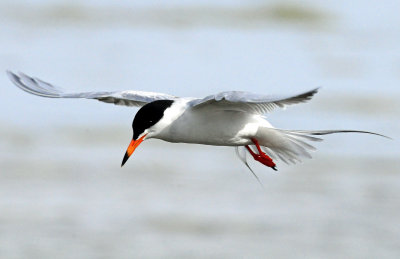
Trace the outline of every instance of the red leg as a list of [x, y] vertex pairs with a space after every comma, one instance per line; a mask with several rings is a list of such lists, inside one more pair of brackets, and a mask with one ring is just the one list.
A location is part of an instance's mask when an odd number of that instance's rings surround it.
[[257, 149], [260, 155], [261, 154], [263, 153], [260, 147], [257, 139], [253, 138], [251, 138], [252, 141], [256, 146]]
[[259, 153], [260, 154], [256, 154], [249, 146], [245, 145], [246, 148], [256, 161], [257, 161], [271, 168], [276, 171], [276, 165], [270, 157], [263, 152], [262, 151], [257, 140], [254, 138], [251, 139], [255, 145]]
[[250, 153], [253, 157], [257, 156], [257, 154], [253, 152], [253, 151], [250, 147], [246, 145], [245, 148], [246, 146], [246, 148]]

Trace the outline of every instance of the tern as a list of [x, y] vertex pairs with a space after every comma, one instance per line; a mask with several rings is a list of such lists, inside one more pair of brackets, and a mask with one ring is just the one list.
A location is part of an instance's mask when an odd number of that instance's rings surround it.
[[121, 166], [123, 166], [138, 146], [146, 139], [154, 138], [174, 143], [185, 143], [235, 147], [237, 155], [244, 164], [254, 173], [247, 163], [246, 152], [250, 154], [255, 160], [268, 167], [277, 170], [275, 161], [279, 159], [287, 164], [301, 162], [301, 158], [311, 158], [310, 151], [317, 150], [308, 142], [323, 141], [319, 136], [328, 134], [349, 132], [370, 134], [387, 137], [374, 132], [355, 130], [286, 130], [273, 127], [267, 120], [265, 115], [277, 108], [284, 108], [289, 105], [303, 103], [311, 99], [318, 92], [318, 88], [298, 94], [285, 96], [261, 95], [240, 91], [233, 91], [223, 92], [203, 98], [181, 97], [160, 93], [129, 90], [125, 91], [65, 93], [61, 89], [49, 83], [22, 73], [16, 74], [7, 70], [8, 77], [17, 87], [31, 94], [51, 98], [78, 98], [93, 99], [103, 102], [119, 105], [140, 107], [135, 116], [132, 123], [133, 137], [123, 158]]

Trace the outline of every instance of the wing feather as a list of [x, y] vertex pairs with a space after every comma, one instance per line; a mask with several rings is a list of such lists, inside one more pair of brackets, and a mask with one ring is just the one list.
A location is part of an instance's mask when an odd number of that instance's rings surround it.
[[108, 91], [74, 93], [65, 93], [60, 88], [39, 79], [28, 76], [23, 73], [18, 73], [18, 75], [7, 70], [7, 74], [12, 82], [18, 87], [24, 91], [28, 92], [28, 93], [44, 97], [53, 98], [77, 98], [94, 99], [108, 103], [113, 103], [117, 105], [132, 106], [136, 106], [140, 107], [150, 102], [158, 100], [173, 100], [179, 97], [161, 93], [128, 90], [126, 91], [116, 91], [112, 92]]
[[284, 108], [288, 105], [302, 103], [309, 100], [318, 92], [319, 88], [314, 89], [300, 94], [289, 96], [283, 96], [261, 95], [245, 92], [236, 91], [224, 92], [215, 95], [211, 95], [201, 99], [196, 99], [190, 102], [191, 107], [194, 109], [198, 109], [208, 107], [215, 109], [229, 110], [233, 110], [253, 113], [256, 114], [264, 114], [272, 111], [277, 108]]

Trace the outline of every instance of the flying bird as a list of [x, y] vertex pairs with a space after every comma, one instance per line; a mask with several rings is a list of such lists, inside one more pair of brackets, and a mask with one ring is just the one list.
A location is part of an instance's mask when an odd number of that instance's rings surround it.
[[129, 90], [125, 91], [66, 93], [59, 88], [40, 79], [28, 76], [22, 73], [17, 74], [7, 71], [10, 80], [19, 88], [34, 95], [51, 98], [77, 98], [94, 99], [107, 103], [119, 105], [140, 107], [133, 120], [133, 137], [123, 158], [121, 166], [125, 164], [137, 147], [146, 139], [154, 138], [174, 143], [187, 143], [234, 147], [239, 158], [252, 172], [257, 177], [247, 163], [247, 151], [256, 161], [277, 171], [275, 160], [280, 160], [286, 163], [293, 163], [300, 162], [302, 158], [311, 158], [310, 152], [316, 149], [308, 142], [323, 141], [319, 136], [329, 134], [350, 132], [371, 134], [386, 137], [380, 134], [366, 131], [352, 130], [289, 130], [274, 128], [266, 119], [265, 115], [277, 108], [284, 108], [289, 105], [303, 103], [311, 99], [318, 92], [318, 88], [298, 94], [285, 96], [261, 95], [239, 91], [233, 91], [223, 92], [203, 98], [181, 97], [160, 93]]

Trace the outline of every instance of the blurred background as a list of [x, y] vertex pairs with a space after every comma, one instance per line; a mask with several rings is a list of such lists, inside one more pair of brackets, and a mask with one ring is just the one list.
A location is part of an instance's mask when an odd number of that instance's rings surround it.
[[[267, 258], [400, 258], [400, 146], [400, 103], [400, 2], [396, 0], [375, 1], [238, 1], [232, 0], [210, 1], [120, 1], [102, 0], [98, 1], [2, 0], [0, 4], [0, 76], [1, 109], [0, 118], [0, 258]], [[132, 135], [131, 124], [137, 109], [84, 100], [45, 99], [30, 95], [16, 88], [3, 72], [8, 69], [33, 75], [71, 91], [114, 90], [132, 89], [200, 97], [226, 90], [241, 90], [265, 94], [283, 94], [296, 93], [323, 86], [311, 102], [267, 115], [274, 126], [287, 129], [353, 129], [373, 131], [390, 136], [395, 140], [360, 134], [342, 134], [326, 136], [312, 159], [293, 167], [278, 162], [278, 173], [251, 161], [252, 166], [265, 186], [265, 191], [236, 157], [233, 148], [178, 144], [152, 140], [144, 142], [122, 169], [120, 163]]]

